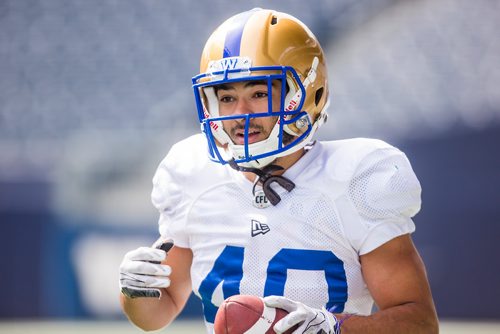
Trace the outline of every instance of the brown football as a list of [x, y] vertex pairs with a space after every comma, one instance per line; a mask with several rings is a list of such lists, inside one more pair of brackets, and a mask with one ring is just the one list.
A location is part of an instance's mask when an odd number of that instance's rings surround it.
[[[214, 323], [214, 334], [274, 334], [273, 325], [288, 314], [285, 310], [277, 308], [266, 307], [261, 297], [250, 295], [235, 295], [226, 299], [220, 306], [217, 312]], [[293, 327], [284, 333], [290, 334], [295, 330], [297, 326]]]

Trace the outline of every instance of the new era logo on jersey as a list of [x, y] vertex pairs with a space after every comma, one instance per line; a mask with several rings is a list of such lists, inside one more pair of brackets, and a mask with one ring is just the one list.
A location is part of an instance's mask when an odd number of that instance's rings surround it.
[[251, 222], [252, 227], [251, 228], [251, 233], [252, 237], [256, 236], [260, 234], [265, 234], [270, 231], [270, 229], [267, 224], [260, 223], [259, 221], [255, 220], [252, 219]]

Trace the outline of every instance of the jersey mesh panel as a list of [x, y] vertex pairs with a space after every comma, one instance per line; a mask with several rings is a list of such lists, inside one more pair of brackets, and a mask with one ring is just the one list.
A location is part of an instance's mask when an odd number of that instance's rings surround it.
[[[352, 179], [349, 189], [349, 194], [354, 204], [362, 217], [369, 221], [373, 221], [399, 218], [403, 216], [406, 217], [411, 217], [419, 210], [420, 185], [414, 175], [407, 159], [402, 155], [393, 155], [388, 158], [384, 150], [379, 150], [374, 152], [365, 158], [372, 161], [364, 161], [364, 165], [371, 166], [362, 171]], [[381, 159], [382, 155], [386, 159]]]
[[[373, 301], [364, 284], [357, 259], [357, 255], [345, 238], [334, 204], [327, 196], [321, 194], [314, 190], [298, 186], [290, 193], [281, 194], [282, 202], [278, 205], [287, 205], [290, 217], [283, 217], [283, 211], [265, 210], [256, 209], [268, 218], [267, 219], [275, 245], [285, 248], [294, 248], [330, 250], [339, 258], [344, 260], [344, 269], [348, 278], [348, 287], [349, 299], [345, 306], [344, 311], [366, 309], [366, 305], [372, 305]], [[320, 272], [313, 273], [297, 270], [287, 270], [288, 279], [304, 276], [301, 284], [291, 284], [288, 280], [285, 289], [285, 296], [301, 301], [310, 306], [320, 308], [326, 305], [328, 299], [325, 293], [326, 284], [324, 274]], [[262, 245], [258, 252], [246, 252], [245, 256], [249, 257], [248, 265], [254, 264], [248, 268], [251, 272], [267, 269], [267, 263], [262, 263], [259, 258], [259, 252], [268, 252], [270, 248]], [[233, 195], [237, 194], [238, 200], [250, 211], [254, 210], [247, 196], [240, 191], [235, 191]], [[261, 294], [263, 291], [249, 290], [241, 293]], [[352, 291], [363, 291], [357, 295], [351, 295]], [[289, 229], [296, 229], [292, 234]], [[323, 300], [317, 297], [323, 295]], [[353, 286], [357, 287], [353, 289], [349, 289]]]
[[[354, 254], [349, 250], [350, 246], [344, 238], [344, 233], [341, 227], [341, 224], [336, 213], [334, 204], [325, 196], [319, 196], [311, 194], [307, 198], [312, 198], [313, 202], [311, 209], [305, 216], [306, 222], [305, 226], [312, 226], [319, 229], [315, 231], [331, 231], [331, 234], [319, 233], [310, 233], [306, 230], [310, 237], [321, 241], [321, 243], [327, 246], [329, 245], [335, 255], [339, 257], [347, 256], [346, 254]], [[373, 303], [372, 297], [368, 293], [358, 265], [354, 266], [353, 263], [359, 264], [356, 258], [344, 263], [344, 269], [349, 282], [348, 291], [349, 296], [348, 301], [345, 306], [344, 312], [350, 312], [350, 310], [357, 310], [365, 308]], [[364, 295], [355, 296], [350, 294], [353, 291], [365, 291]], [[339, 254], [335, 254], [335, 249], [339, 253], [339, 249], [345, 250], [345, 254]], [[292, 214], [299, 214], [301, 211], [294, 211], [292, 207]], [[316, 286], [314, 282], [310, 282], [309, 287]], [[349, 286], [356, 286], [356, 289], [349, 289]], [[338, 245], [333, 248], [332, 241]]]

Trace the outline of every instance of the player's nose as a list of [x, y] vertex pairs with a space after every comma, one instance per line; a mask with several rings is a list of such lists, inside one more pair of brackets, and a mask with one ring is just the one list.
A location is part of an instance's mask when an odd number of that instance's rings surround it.
[[248, 114], [253, 112], [252, 109], [251, 104], [246, 99], [242, 98], [238, 99], [238, 100], [234, 110], [234, 114], [237, 115]]

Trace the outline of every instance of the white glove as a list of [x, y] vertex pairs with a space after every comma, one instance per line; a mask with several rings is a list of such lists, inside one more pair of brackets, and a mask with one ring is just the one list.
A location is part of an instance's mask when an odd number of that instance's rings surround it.
[[264, 298], [265, 305], [269, 307], [280, 308], [285, 310], [290, 313], [275, 324], [274, 331], [279, 334], [284, 332], [296, 325], [300, 326], [292, 333], [297, 334], [336, 334], [340, 333], [337, 318], [331, 313], [324, 308], [320, 310], [306, 306], [302, 303], [294, 301], [282, 296], [269, 296]]
[[169, 276], [171, 273], [171, 267], [167, 265], [162, 265], [161, 261], [166, 260], [167, 252], [174, 244], [170, 241], [160, 245], [156, 248], [146, 247], [140, 247], [127, 253], [126, 254], [120, 266], [120, 285], [121, 291], [127, 298], [148, 297], [160, 298], [161, 294], [160, 288], [167, 288], [170, 284]]

